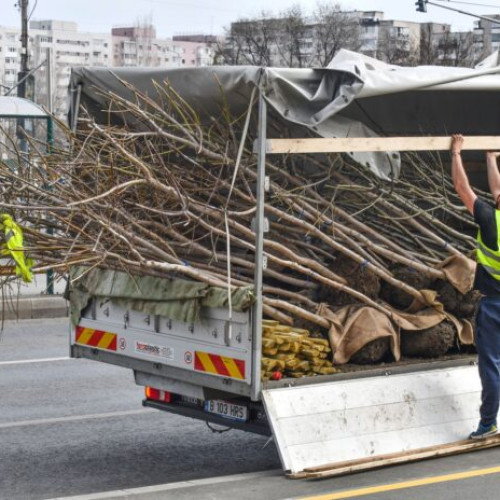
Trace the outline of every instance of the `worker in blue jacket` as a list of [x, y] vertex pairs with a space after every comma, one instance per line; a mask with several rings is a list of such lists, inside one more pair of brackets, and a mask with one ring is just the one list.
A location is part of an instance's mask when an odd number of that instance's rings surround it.
[[480, 421], [476, 430], [469, 435], [470, 439], [480, 439], [495, 434], [497, 430], [497, 417], [500, 399], [500, 204], [500, 176], [497, 163], [500, 152], [486, 152], [487, 172], [489, 187], [495, 201], [495, 207], [478, 198], [471, 187], [461, 159], [461, 151], [464, 140], [461, 135], [453, 135], [451, 148], [452, 162], [452, 176], [455, 189], [461, 199], [479, 227], [477, 238], [477, 266], [474, 284], [474, 288], [480, 291], [482, 295], [477, 312], [475, 334], [475, 343], [478, 354], [479, 373], [482, 385], [482, 398], [480, 410]]

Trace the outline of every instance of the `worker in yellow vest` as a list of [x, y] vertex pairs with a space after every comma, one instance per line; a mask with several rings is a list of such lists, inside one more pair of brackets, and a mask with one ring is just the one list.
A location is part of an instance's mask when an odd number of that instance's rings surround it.
[[477, 238], [477, 266], [474, 285], [482, 294], [476, 318], [475, 343], [478, 354], [478, 365], [482, 388], [482, 400], [480, 410], [480, 421], [477, 429], [469, 435], [470, 439], [479, 439], [497, 433], [497, 417], [500, 400], [500, 175], [497, 164], [498, 152], [486, 152], [487, 172], [489, 187], [495, 201], [495, 205], [491, 205], [477, 197], [470, 185], [461, 158], [461, 151], [464, 139], [461, 135], [453, 135], [451, 149], [452, 161], [452, 177], [456, 191], [479, 227]]
[[6, 214], [0, 214], [0, 227], [2, 231], [3, 239], [1, 254], [12, 258], [15, 262], [16, 275], [21, 277], [25, 282], [30, 283], [34, 279], [31, 270], [33, 263], [30, 259], [26, 259], [24, 252], [23, 235], [21, 228], [16, 224], [10, 215]]

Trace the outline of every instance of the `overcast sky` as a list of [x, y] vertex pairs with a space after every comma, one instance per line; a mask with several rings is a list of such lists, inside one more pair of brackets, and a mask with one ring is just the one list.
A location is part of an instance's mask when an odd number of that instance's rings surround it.
[[[138, 20], [151, 16], [153, 23], [156, 27], [158, 36], [167, 37], [177, 34], [195, 33], [222, 34], [225, 27], [229, 26], [231, 22], [245, 16], [250, 17], [256, 15], [265, 10], [276, 14], [294, 5], [300, 5], [305, 14], [312, 12], [317, 4], [317, 0], [254, 0], [241, 2], [236, 0], [51, 0], [29, 0], [30, 9], [35, 8], [31, 19], [52, 19], [76, 21], [81, 31], [107, 32], [114, 26], [134, 25]], [[393, 19], [423, 22], [430, 21], [451, 23], [456, 30], [470, 30], [475, 18], [465, 15], [451, 12], [442, 8], [429, 5], [427, 14], [416, 13], [415, 0], [341, 0], [340, 5], [346, 10], [380, 10], [385, 12], [385, 19]], [[461, 1], [433, 0], [437, 4], [453, 7], [461, 10], [484, 15], [500, 14], [500, 0], [465, 0]], [[0, 26], [20, 26], [20, 16], [14, 0], [2, 0], [3, 5]]]

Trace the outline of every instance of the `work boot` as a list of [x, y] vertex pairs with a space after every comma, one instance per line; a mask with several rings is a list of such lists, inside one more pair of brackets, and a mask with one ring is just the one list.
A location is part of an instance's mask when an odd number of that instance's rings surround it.
[[482, 439], [492, 435], [496, 434], [498, 430], [497, 427], [496, 423], [493, 423], [486, 426], [484, 425], [480, 422], [476, 431], [474, 431], [469, 435], [469, 439], [476, 440]]

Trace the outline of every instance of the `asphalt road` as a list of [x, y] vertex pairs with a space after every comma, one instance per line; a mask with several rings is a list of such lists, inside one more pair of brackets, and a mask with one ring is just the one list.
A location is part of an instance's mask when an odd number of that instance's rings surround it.
[[347, 498], [377, 500], [446, 500], [497, 499], [500, 486], [500, 448], [394, 467], [319, 481], [290, 481], [283, 476], [274, 443], [264, 448], [266, 438], [237, 431], [214, 435], [202, 422], [141, 408], [142, 389], [136, 386], [128, 370], [86, 360], [68, 359], [67, 319], [6, 323], [0, 342], [0, 500], [48, 499], [74, 496], [80, 500], [94, 500], [100, 498], [132, 498], [140, 500], [241, 499], [299, 499], [322, 500]]
[[0, 343], [0, 498], [7, 500], [43, 499], [180, 481], [279, 468], [279, 460], [273, 444], [265, 448], [266, 438], [236, 431], [215, 435], [203, 422], [142, 408], [143, 389], [135, 385], [131, 371], [91, 361], [68, 359], [68, 319], [36, 321], [6, 322]]

